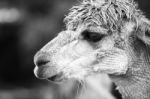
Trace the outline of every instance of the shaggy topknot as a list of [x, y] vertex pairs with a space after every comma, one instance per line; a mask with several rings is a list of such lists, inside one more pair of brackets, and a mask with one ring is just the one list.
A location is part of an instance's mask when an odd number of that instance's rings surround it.
[[131, 0], [83, 0], [79, 5], [75, 6], [74, 7], [69, 10], [71, 10], [69, 14], [66, 17], [64, 21], [65, 21], [67, 28], [68, 29], [75, 30], [78, 26], [80, 24], [91, 24], [105, 27], [110, 30], [115, 31], [113, 30], [118, 30], [119, 27], [122, 26], [124, 21], [133, 21], [137, 23], [139, 17], [143, 16], [140, 10], [138, 9], [137, 8], [137, 4]]

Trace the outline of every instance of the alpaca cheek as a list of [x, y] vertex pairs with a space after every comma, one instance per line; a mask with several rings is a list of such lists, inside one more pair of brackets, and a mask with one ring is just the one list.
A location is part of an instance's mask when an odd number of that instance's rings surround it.
[[105, 57], [101, 59], [98, 64], [94, 65], [93, 68], [94, 66], [94, 71], [99, 72], [110, 74], [120, 75], [121, 74], [125, 74], [128, 68], [128, 58], [126, 54], [122, 52], [117, 54], [107, 56], [103, 56]]
[[115, 43], [114, 42], [113, 38], [111, 37], [107, 37], [101, 42], [100, 42], [99, 46], [100, 44], [99, 49], [102, 50], [107, 50], [105, 51], [113, 49]]
[[81, 56], [86, 56], [92, 52], [93, 52], [93, 48], [92, 47], [87, 41], [79, 40], [73, 45], [72, 49], [75, 53]]

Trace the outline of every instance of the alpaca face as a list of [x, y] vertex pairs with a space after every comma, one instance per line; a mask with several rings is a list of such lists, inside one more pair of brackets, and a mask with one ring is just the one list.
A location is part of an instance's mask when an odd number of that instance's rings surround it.
[[142, 13], [137, 7], [136, 3], [132, 0], [84, 0], [78, 5], [73, 7], [70, 12], [66, 17], [64, 21], [66, 22], [66, 30], [59, 33], [57, 37], [56, 37], [46, 45], [35, 55], [34, 62], [36, 66], [34, 72], [37, 77], [42, 79], [46, 79], [57, 82], [62, 81], [66, 79], [76, 79], [80, 81], [84, 80], [88, 76], [95, 74], [102, 73], [110, 74], [109, 76], [117, 86], [117, 88], [122, 95], [123, 99], [149, 99], [149, 92], [150, 88], [149, 84], [150, 74], [149, 62], [150, 52], [150, 22]]
[[39, 78], [48, 79], [55, 81], [60, 81], [64, 79], [73, 78], [82, 80], [87, 76], [97, 73], [104, 73], [116, 75], [121, 75], [126, 73], [129, 68], [132, 72], [131, 66], [136, 62], [136, 58], [140, 56], [135, 54], [138, 49], [136, 45], [137, 44], [136, 40], [137, 38], [145, 43], [149, 44], [149, 37], [145, 34], [148, 29], [150, 22], [145, 18], [132, 0], [84, 0], [81, 4], [72, 8], [71, 11], [65, 19], [66, 25], [66, 30], [59, 33], [57, 37], [56, 37], [41, 49], [35, 56], [34, 61], [36, 66], [34, 70], [35, 75]]
[[95, 73], [99, 73], [120, 74], [125, 74], [128, 67], [129, 61], [129, 56], [127, 52], [127, 42], [124, 40], [129, 38], [128, 37], [133, 31], [135, 25], [132, 23], [126, 23], [121, 31], [121, 33], [109, 33], [105, 28], [97, 26], [98, 27], [91, 27], [91, 25], [87, 26], [82, 24], [76, 30], [76, 31], [67, 30], [60, 33], [59, 33], [57, 37], [56, 37], [41, 49], [35, 56], [35, 62], [36, 66], [34, 70], [35, 74], [38, 78], [49, 79], [53, 81], [60, 81], [64, 79], [73, 78], [81, 80], [85, 78], [87, 76], [91, 75]]

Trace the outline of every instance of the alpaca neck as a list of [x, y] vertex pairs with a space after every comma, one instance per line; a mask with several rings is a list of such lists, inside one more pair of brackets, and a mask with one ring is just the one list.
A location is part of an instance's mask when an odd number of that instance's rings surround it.
[[150, 85], [146, 84], [146, 82], [140, 82], [142, 83], [138, 83], [127, 86], [118, 85], [117, 89], [118, 89], [121, 94], [123, 99], [150, 99], [150, 92], [149, 94], [150, 89]]
[[121, 94], [123, 99], [150, 99], [150, 64], [148, 59], [149, 59], [148, 55], [149, 56], [147, 52], [145, 53], [144, 51], [144, 53], [140, 55], [140, 57], [131, 65], [133, 66], [129, 66], [129, 68], [125, 75], [115, 76], [110, 76], [117, 86], [117, 88]]

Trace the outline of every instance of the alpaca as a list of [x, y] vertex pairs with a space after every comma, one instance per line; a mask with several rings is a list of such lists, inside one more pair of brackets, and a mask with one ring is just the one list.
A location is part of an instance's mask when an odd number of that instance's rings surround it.
[[75, 79], [81, 82], [84, 82], [85, 78], [91, 75], [104, 73], [109, 75], [110, 79], [117, 85], [117, 89], [121, 94], [123, 99], [150, 99], [150, 64], [149, 60], [150, 54], [150, 21], [143, 15], [142, 11], [138, 9], [137, 3], [132, 0], [84, 0], [72, 8], [69, 13], [64, 20], [66, 24], [66, 30], [59, 33], [57, 37], [56, 37], [46, 45], [35, 55], [34, 62], [36, 66], [34, 70], [35, 75], [39, 78], [48, 79], [55, 82], [59, 82], [64, 81], [68, 79]]

